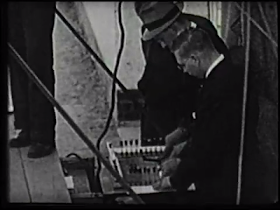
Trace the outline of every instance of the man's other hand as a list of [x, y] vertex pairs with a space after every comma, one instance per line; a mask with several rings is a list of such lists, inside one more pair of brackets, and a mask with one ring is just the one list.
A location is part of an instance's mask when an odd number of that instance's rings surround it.
[[117, 197], [115, 201], [119, 204], [139, 204], [131, 197]]
[[162, 191], [172, 189], [171, 183], [170, 182], [169, 177], [163, 177], [162, 179], [154, 184], [153, 185], [154, 190], [158, 191]]
[[174, 146], [171, 144], [166, 144], [164, 149], [163, 153], [160, 158], [162, 161], [169, 158], [171, 154], [173, 151]]
[[181, 160], [178, 158], [170, 158], [166, 160], [161, 164], [162, 177], [170, 176], [174, 173], [178, 166]]
[[183, 128], [181, 127], [179, 127], [165, 137], [165, 148], [163, 153], [161, 157], [162, 161], [163, 160], [168, 158], [173, 155], [172, 154], [175, 146], [181, 144], [187, 140], [186, 135], [187, 131]]

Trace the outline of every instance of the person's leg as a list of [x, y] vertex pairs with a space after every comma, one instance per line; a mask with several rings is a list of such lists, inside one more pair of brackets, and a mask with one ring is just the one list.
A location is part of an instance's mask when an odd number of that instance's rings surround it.
[[[27, 51], [27, 61], [30, 67], [54, 97], [55, 79], [53, 68], [53, 49], [52, 34], [54, 26], [55, 10], [55, 2], [26, 2], [24, 5], [24, 27], [26, 39]], [[28, 156], [33, 158], [42, 157], [51, 153], [55, 147], [55, 127], [56, 121], [54, 108], [51, 104], [34, 83], [30, 83], [29, 90], [30, 122], [31, 120], [31, 138], [33, 143], [30, 149]]]
[[[26, 146], [30, 145], [29, 129], [30, 125], [29, 120], [28, 90], [28, 77], [14, 57], [9, 54], [9, 68], [11, 83], [11, 90], [14, 109], [14, 125], [16, 130], [19, 131], [15, 137], [11, 139], [10, 146], [13, 147], [19, 147]], [[26, 50], [24, 32], [22, 22], [21, 3], [17, 2], [8, 2], [8, 41], [22, 57], [26, 61]]]

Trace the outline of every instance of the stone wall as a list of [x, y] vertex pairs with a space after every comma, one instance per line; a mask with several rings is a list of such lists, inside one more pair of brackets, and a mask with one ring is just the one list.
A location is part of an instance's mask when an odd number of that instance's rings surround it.
[[[103, 130], [106, 122], [109, 111], [108, 96], [108, 92], [110, 87], [108, 78], [106, 74], [97, 63], [92, 60], [90, 55], [85, 48], [59, 18], [57, 17], [55, 22], [55, 26], [53, 35], [54, 45], [54, 66], [56, 77], [56, 98], [61, 105], [91, 140], [95, 145], [97, 139]], [[87, 15], [81, 2], [58, 2], [57, 7], [60, 11], [70, 23], [78, 32], [90, 45], [97, 54], [101, 56], [96, 36], [90, 25]], [[60, 115], [57, 111], [56, 139], [59, 155], [63, 157], [69, 153], [74, 152], [84, 157], [92, 157], [92, 153], [87, 146], [74, 132]], [[111, 139], [118, 138], [117, 131], [113, 120], [108, 133], [105, 137]]]

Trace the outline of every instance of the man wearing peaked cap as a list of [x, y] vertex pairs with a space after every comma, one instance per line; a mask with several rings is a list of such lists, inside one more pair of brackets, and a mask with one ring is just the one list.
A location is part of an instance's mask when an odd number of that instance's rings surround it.
[[137, 14], [143, 22], [146, 29], [143, 35], [143, 40], [146, 41], [151, 39], [162, 32], [174, 22], [178, 17], [180, 15], [183, 8], [183, 2], [136, 2], [135, 5], [135, 9]]
[[[145, 70], [143, 75], [138, 84], [138, 88], [141, 92], [145, 101], [145, 108], [148, 114], [142, 116], [141, 123], [141, 132], [142, 138], [150, 138], [166, 136], [165, 140], [170, 141], [167, 139], [181, 139], [186, 134], [181, 124], [189, 123], [192, 119], [192, 115], [195, 105], [195, 99], [197, 91], [199, 87], [199, 82], [196, 78], [184, 73], [179, 69], [175, 58], [173, 54], [168, 48], [164, 47], [156, 40], [150, 37], [157, 35], [174, 21], [180, 13], [177, 13], [177, 7], [181, 12], [183, 8], [183, 3], [179, 2], [175, 3], [171, 2], [136, 2], [135, 7], [136, 13], [146, 20], [142, 28], [143, 37], [142, 42], [143, 53], [146, 60]], [[163, 23], [160, 30], [154, 30], [150, 34], [149, 27], [154, 27], [153, 23], [159, 15], [156, 14], [164, 14], [169, 13], [167, 23]], [[156, 10], [157, 11], [151, 10], [151, 6], [155, 6]], [[158, 22], [158, 26], [163, 22]], [[190, 27], [190, 23], [185, 25]], [[148, 26], [150, 22], [152, 25]]]
[[145, 26], [145, 31], [142, 38], [145, 41], [153, 39], [161, 40], [166, 38], [167, 39], [175, 39], [178, 34], [179, 36], [180, 30], [175, 31], [173, 38], [169, 31], [169, 36], [165, 33], [168, 33], [168, 29], [172, 28], [178, 21], [187, 24], [181, 24], [181, 29], [185, 27], [190, 27], [187, 22], [191, 22], [191, 26], [198, 27], [206, 31], [210, 36], [214, 45], [218, 52], [227, 55], [228, 51], [227, 47], [221, 38], [218, 36], [217, 31], [213, 25], [210, 20], [201, 16], [190, 14], [182, 13], [183, 6], [183, 2], [135, 2], [135, 10], [137, 14], [143, 23], [144, 28]]

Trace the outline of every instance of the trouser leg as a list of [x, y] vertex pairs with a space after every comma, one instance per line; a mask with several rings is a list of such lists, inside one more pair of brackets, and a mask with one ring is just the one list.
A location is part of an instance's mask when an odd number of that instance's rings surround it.
[[[15, 128], [18, 129], [29, 130], [30, 125], [29, 120], [28, 90], [28, 86], [29, 80], [26, 74], [21, 68], [21, 67], [15, 58], [9, 54], [8, 60], [9, 58], [10, 76], [12, 97], [14, 108], [14, 115], [15, 119], [14, 124]], [[26, 49], [24, 31], [22, 22], [21, 7], [19, 2], [8, 2], [8, 40], [10, 43], [21, 56], [26, 61]]]
[[[26, 38], [27, 54], [27, 61], [30, 67], [54, 97], [55, 89], [55, 81], [53, 67], [53, 51], [52, 34], [54, 25], [55, 9], [55, 2], [23, 2], [24, 26], [24, 30]], [[55, 126], [56, 122], [54, 109], [52, 105], [42, 93], [33, 81], [29, 86], [29, 95], [30, 119], [32, 128], [31, 133], [32, 141], [39, 142], [45, 144], [54, 144], [55, 132]]]

